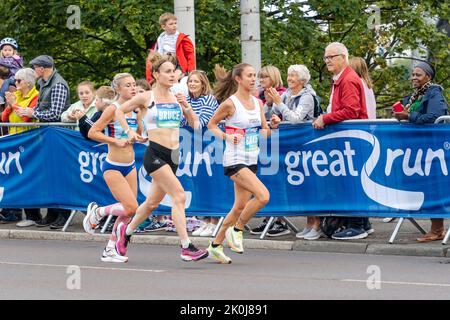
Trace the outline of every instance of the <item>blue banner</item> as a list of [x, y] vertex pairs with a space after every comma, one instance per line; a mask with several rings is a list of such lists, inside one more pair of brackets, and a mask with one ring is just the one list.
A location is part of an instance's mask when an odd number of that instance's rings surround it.
[[[268, 139], [260, 138], [260, 160], [257, 174], [271, 193], [270, 202], [258, 215], [265, 216], [328, 215], [395, 217], [450, 217], [450, 199], [448, 170], [450, 162], [450, 125], [377, 124], [364, 122], [360, 123], [345, 123], [329, 126], [323, 130], [313, 130], [310, 124], [284, 125]], [[106, 157], [107, 145], [85, 140], [78, 132], [64, 128], [47, 127], [31, 130], [15, 135], [0, 137], [0, 208], [62, 208], [84, 210], [89, 202], [94, 201], [103, 206], [115, 202], [103, 179], [100, 167]], [[231, 209], [234, 199], [233, 182], [223, 172], [222, 160], [224, 147], [223, 142], [208, 131], [194, 131], [182, 128], [180, 132], [181, 162], [177, 174], [186, 192], [186, 209], [188, 215], [224, 215]], [[135, 143], [136, 161], [138, 173], [138, 202], [143, 202], [152, 182], [141, 163], [146, 145]], [[171, 205], [170, 197], [165, 197], [157, 212], [170, 212]]]

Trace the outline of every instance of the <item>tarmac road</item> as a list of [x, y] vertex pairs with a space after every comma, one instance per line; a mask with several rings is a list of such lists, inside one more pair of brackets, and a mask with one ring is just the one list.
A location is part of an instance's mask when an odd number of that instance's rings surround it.
[[450, 299], [450, 258], [389, 256], [362, 254], [342, 254], [276, 250], [247, 249], [244, 255], [237, 255], [225, 249], [233, 260], [231, 265], [220, 265], [208, 259], [197, 262], [185, 263], [179, 257], [179, 247], [130, 243], [129, 260], [127, 264], [104, 263], [99, 260], [104, 244], [97, 242], [88, 242], [20, 240], [0, 240], [0, 299], [164, 299], [185, 299], [202, 300], [231, 299], [235, 300], [248, 299], [294, 300], [301, 299], [347, 299], [351, 300], [366, 299]]

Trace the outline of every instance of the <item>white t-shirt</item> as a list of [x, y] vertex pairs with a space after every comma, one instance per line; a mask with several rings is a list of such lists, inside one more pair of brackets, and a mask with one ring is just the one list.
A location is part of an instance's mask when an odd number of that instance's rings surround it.
[[365, 95], [366, 107], [367, 111], [368, 119], [376, 119], [376, 101], [374, 93], [372, 89], [369, 89], [367, 85], [363, 79], [362, 81]]

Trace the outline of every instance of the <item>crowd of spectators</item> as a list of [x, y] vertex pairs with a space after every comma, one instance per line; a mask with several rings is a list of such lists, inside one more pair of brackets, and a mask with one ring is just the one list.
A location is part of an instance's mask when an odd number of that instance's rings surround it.
[[[271, 65], [262, 67], [258, 75], [260, 88], [253, 94], [264, 103], [266, 118], [276, 117], [285, 122], [293, 124], [308, 122], [317, 130], [350, 119], [376, 119], [376, 100], [366, 61], [360, 57], [350, 57], [346, 47], [340, 43], [332, 43], [325, 48], [324, 61], [333, 81], [327, 112], [317, 117], [314, 113], [319, 95], [310, 82], [311, 76], [307, 66], [298, 64], [289, 66], [286, 80], [287, 88], [283, 86], [280, 69]], [[100, 116], [103, 109], [115, 100], [115, 91], [105, 85], [97, 89], [91, 81], [80, 81], [76, 90], [79, 100], [71, 105], [69, 84], [57, 71], [52, 56], [42, 55], [31, 60], [25, 68], [22, 57], [18, 53], [18, 44], [13, 38], [4, 38], [0, 43], [0, 109], [2, 122], [16, 123], [23, 122], [69, 122], [78, 124], [76, 128], [86, 139], [88, 130]], [[159, 18], [163, 31], [147, 57], [146, 78], [137, 81], [138, 92], [152, 90], [153, 79], [150, 71], [152, 63], [163, 55], [170, 56], [177, 68], [177, 82], [171, 90], [180, 104], [190, 104], [198, 117], [201, 127], [206, 127], [219, 104], [230, 96], [229, 89], [211, 85], [205, 72], [196, 68], [194, 47], [188, 36], [177, 31], [176, 18], [173, 14], [164, 14]], [[412, 75], [413, 93], [402, 101], [403, 111], [392, 113], [396, 119], [409, 121], [413, 123], [433, 123], [439, 116], [447, 114], [448, 106], [443, 95], [443, 88], [432, 82], [436, 71], [428, 62], [420, 62], [414, 69]], [[18, 222], [19, 227], [35, 226], [61, 229], [68, 217], [70, 210], [49, 208], [46, 217], [42, 217], [39, 209], [24, 209], [25, 219], [21, 221], [22, 209], [3, 208], [0, 214], [0, 223]], [[369, 219], [355, 216], [342, 218], [342, 227], [331, 236], [335, 239], [363, 239], [373, 232]], [[320, 217], [309, 216], [306, 222], [306, 227], [295, 236], [302, 239], [316, 240], [323, 236]], [[166, 228], [169, 217], [157, 216], [145, 220], [138, 228], [138, 232], [158, 231]], [[440, 240], [444, 235], [444, 219], [432, 219], [431, 231], [417, 240], [422, 242]], [[204, 217], [203, 224], [192, 234], [200, 236], [211, 236], [217, 224], [217, 217]], [[291, 232], [282, 219], [276, 219], [269, 228], [268, 235], [273, 237], [285, 235]], [[10, 127], [0, 127], [0, 134], [16, 134], [30, 129], [30, 127]], [[261, 234], [269, 221], [266, 217], [259, 226], [250, 231], [254, 234]], [[214, 71], [216, 78], [224, 74], [225, 70], [218, 65]], [[321, 96], [326, 97], [326, 92], [321, 92]]]

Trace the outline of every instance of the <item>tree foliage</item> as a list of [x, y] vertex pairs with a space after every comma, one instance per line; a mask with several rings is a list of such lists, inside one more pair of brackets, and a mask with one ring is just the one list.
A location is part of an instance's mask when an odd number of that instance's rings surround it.
[[[448, 89], [449, 84], [449, 34], [437, 29], [433, 19], [449, 17], [449, 2], [429, 0], [379, 1], [345, 0], [260, 0], [261, 10], [262, 63], [278, 66], [285, 77], [289, 64], [305, 64], [311, 72], [313, 85], [321, 96], [327, 101], [330, 89], [330, 76], [322, 59], [326, 45], [334, 41], [344, 42], [352, 56], [362, 56], [369, 65], [371, 76], [375, 83], [375, 91], [380, 110], [412, 91], [409, 80], [410, 53], [423, 51], [435, 64], [437, 71], [435, 82]], [[173, 1], [159, 0], [79, 0], [75, 5], [79, 6], [81, 15], [80, 29], [71, 29], [66, 26], [71, 14], [66, 11], [73, 1], [42, 1], [7, 0], [0, 3], [0, 10], [5, 13], [0, 28], [0, 37], [10, 36], [18, 40], [21, 53], [27, 61], [40, 54], [48, 54], [54, 57], [58, 69], [74, 89], [78, 82], [88, 79], [99, 85], [109, 83], [115, 73], [130, 72], [137, 78], [144, 77], [145, 60], [150, 45], [162, 31], [158, 22], [159, 15], [167, 11], [173, 12]], [[195, 0], [197, 66], [211, 75], [215, 63], [219, 63], [229, 68], [240, 62], [241, 57], [239, 1]], [[377, 30], [368, 27], [367, 22], [373, 14], [367, 8], [373, 3], [379, 7], [381, 24]]]

